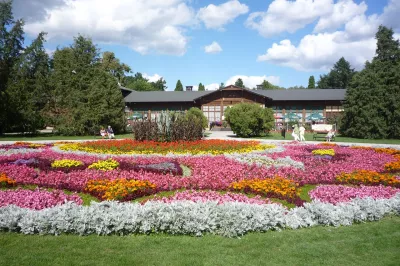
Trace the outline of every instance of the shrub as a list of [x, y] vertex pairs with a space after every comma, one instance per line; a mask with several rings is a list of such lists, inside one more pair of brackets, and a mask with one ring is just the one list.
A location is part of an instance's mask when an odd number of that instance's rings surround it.
[[132, 132], [134, 136], [134, 139], [139, 141], [150, 140], [157, 141], [158, 139], [158, 127], [156, 122], [153, 122], [149, 120], [145, 120], [147, 121], [141, 121], [133, 122], [132, 125]]
[[237, 136], [242, 137], [258, 136], [265, 132], [266, 133], [272, 129], [274, 125], [274, 118], [272, 109], [268, 108], [263, 108], [256, 104], [245, 103], [241, 103], [229, 108], [225, 111], [225, 117], [234, 133], [235, 132]]
[[192, 120], [192, 119], [196, 118], [201, 121], [201, 125], [203, 129], [207, 128], [208, 124], [207, 119], [203, 113], [199, 108], [193, 107], [187, 111], [185, 115], [188, 120]]

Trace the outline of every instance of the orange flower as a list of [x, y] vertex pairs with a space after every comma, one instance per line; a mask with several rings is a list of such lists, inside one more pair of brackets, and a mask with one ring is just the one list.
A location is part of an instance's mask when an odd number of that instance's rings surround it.
[[5, 187], [14, 186], [16, 185], [16, 181], [8, 177], [5, 173], [1, 173], [0, 176], [0, 187]]
[[399, 180], [395, 177], [389, 174], [384, 174], [373, 171], [364, 170], [360, 170], [350, 173], [342, 173], [336, 177], [336, 181], [337, 180], [342, 183], [355, 184], [359, 184], [376, 185], [381, 184], [391, 186], [400, 186], [400, 180]]

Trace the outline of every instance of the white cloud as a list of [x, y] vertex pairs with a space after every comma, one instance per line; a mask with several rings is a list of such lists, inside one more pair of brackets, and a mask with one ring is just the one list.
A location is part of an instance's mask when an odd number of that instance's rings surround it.
[[151, 52], [155, 52], [164, 54], [183, 55], [186, 51], [188, 39], [184, 34], [184, 28], [192, 24], [195, 14], [193, 10], [185, 4], [185, 0], [154, 0], [150, 1], [134, 0], [81, 0], [77, 1], [71, 0], [64, 0], [64, 5], [54, 7], [52, 6], [45, 9], [46, 14], [43, 19], [27, 22], [25, 29], [28, 34], [35, 35], [41, 31], [48, 32], [48, 38], [61, 38], [70, 39], [80, 33], [91, 37], [94, 41], [98, 42], [118, 44], [128, 46], [139, 53], [144, 54]]
[[159, 80], [160, 78], [164, 78], [163, 77], [157, 74], [152, 75], [152, 76], [145, 73], [142, 75], [146, 80], [147, 78], [149, 82], [155, 82]]
[[236, 0], [232, 0], [217, 6], [213, 4], [211, 4], [206, 7], [200, 9], [196, 17], [201, 20], [205, 24], [206, 28], [210, 29], [214, 29], [223, 30], [225, 25], [229, 23], [234, 21], [235, 18], [243, 14], [246, 14], [249, 10], [248, 5], [242, 4]]
[[220, 84], [218, 83], [210, 83], [212, 84], [205, 85], [205, 90], [207, 91], [211, 90], [215, 90], [219, 89]]
[[359, 4], [354, 3], [353, 0], [342, 0], [337, 2], [337, 3], [333, 5], [333, 11], [328, 15], [321, 17], [318, 22], [314, 30], [316, 32], [320, 32], [324, 30], [334, 30], [338, 28], [349, 21], [354, 17], [359, 15], [364, 14], [367, 9], [367, 5], [363, 2]]
[[222, 50], [221, 46], [216, 42], [214, 41], [209, 45], [204, 47], [205, 52], [208, 53], [218, 53], [222, 51]]
[[[375, 54], [376, 46], [375, 34], [381, 24], [395, 29], [399, 20], [394, 19], [393, 12], [395, 9], [400, 15], [400, 1], [391, 0], [385, 8], [383, 14], [373, 14], [369, 16], [362, 14], [355, 15], [345, 24], [344, 30], [327, 33], [310, 34], [303, 37], [297, 46], [288, 39], [273, 44], [263, 55], [259, 55], [257, 61], [267, 61], [279, 65], [286, 66], [302, 71], [325, 70], [329, 70], [340, 57], [343, 57], [350, 62], [352, 66], [358, 70], [363, 68], [365, 61], [372, 59]], [[336, 24], [332, 21], [331, 25]], [[326, 26], [320, 26], [321, 29]]]
[[282, 32], [286, 32], [293, 33], [298, 30], [313, 22], [320, 17], [325, 16], [329, 16], [333, 10], [333, 0], [299, 0], [295, 1], [281, 0], [274, 0], [269, 6], [267, 12], [254, 12], [250, 14], [246, 22], [246, 26], [259, 32], [259, 34], [265, 37], [273, 36]]
[[256, 88], [256, 86], [260, 84], [265, 80], [275, 85], [278, 85], [280, 81], [280, 77], [276, 76], [252, 76], [240, 75], [237, 75], [230, 77], [225, 83], [226, 86], [230, 85], [234, 85], [236, 81], [240, 78], [241, 78], [246, 88]]
[[388, 4], [384, 9], [384, 11], [381, 17], [382, 17], [383, 25], [389, 26], [393, 28], [396, 31], [400, 31], [400, 21], [399, 17], [400, 11], [400, 1], [398, 0], [390, 0]]

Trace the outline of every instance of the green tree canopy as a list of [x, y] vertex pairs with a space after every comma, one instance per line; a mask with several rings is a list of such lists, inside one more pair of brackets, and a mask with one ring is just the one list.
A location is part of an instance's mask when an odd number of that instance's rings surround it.
[[24, 39], [23, 34], [24, 36], [23, 28], [24, 22], [20, 20], [15, 21], [12, 14], [12, 1], [0, 1], [0, 134], [4, 132], [5, 130], [10, 128], [13, 120], [12, 109], [9, 104], [10, 100], [7, 90], [7, 85], [14, 67], [14, 66], [20, 58], [21, 53], [24, 51], [23, 45]]
[[309, 77], [308, 85], [308, 89], [314, 89], [315, 87], [315, 79], [313, 75]]
[[227, 108], [225, 112], [225, 119], [229, 124], [234, 133], [236, 133], [237, 136], [242, 137], [259, 136], [263, 133], [267, 133], [273, 128], [274, 124], [274, 117], [272, 109], [268, 108], [263, 108], [256, 104], [245, 103], [235, 104], [232, 108]]
[[236, 82], [235, 81], [235, 86], [243, 88], [245, 88], [243, 81], [241, 78], [238, 78]]
[[154, 90], [157, 91], [165, 91], [167, 89], [166, 82], [163, 78], [161, 78], [155, 82], [151, 82], [151, 86], [152, 85]]
[[261, 82], [261, 89], [264, 90], [282, 89], [281, 87], [274, 85], [266, 80], [263, 80], [262, 84]]
[[199, 83], [198, 90], [199, 91], [205, 91], [205, 86], [201, 83]]
[[225, 86], [226, 85], [222, 82], [221, 81], [219, 88], [219, 89], [223, 89]]
[[362, 138], [400, 138], [400, 60], [397, 55], [400, 53], [399, 41], [393, 38], [393, 31], [381, 25], [376, 35], [377, 45], [376, 55], [371, 63], [367, 62], [364, 70], [355, 75], [351, 84], [346, 92], [344, 108], [344, 116], [342, 121], [341, 132], [346, 136]]
[[127, 65], [123, 63], [121, 63], [119, 59], [114, 56], [116, 55], [112, 52], [107, 51], [102, 54], [101, 62], [101, 66], [103, 70], [109, 73], [114, 77], [115, 77], [118, 82], [123, 86], [125, 85], [124, 81], [126, 73], [130, 73], [131, 72], [131, 68]]
[[322, 75], [321, 74], [320, 79], [318, 82], [318, 88], [323, 89], [331, 88], [336, 89], [343, 89], [348, 88], [349, 85], [352, 78], [356, 72], [354, 70], [351, 66], [349, 62], [344, 59], [344, 57], [341, 57], [334, 65], [330, 72], [328, 74]]
[[183, 91], [183, 86], [180, 80], [178, 80], [176, 84], [175, 91]]
[[208, 125], [207, 119], [203, 113], [199, 108], [193, 107], [186, 112], [186, 118], [189, 120], [197, 119], [201, 124], [203, 129], [205, 129]]

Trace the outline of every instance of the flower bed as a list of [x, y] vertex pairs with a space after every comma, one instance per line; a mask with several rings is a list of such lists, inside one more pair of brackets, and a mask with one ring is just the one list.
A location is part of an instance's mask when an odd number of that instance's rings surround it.
[[46, 208], [52, 207], [58, 205], [66, 203], [64, 202], [72, 201], [80, 205], [83, 203], [82, 199], [77, 195], [66, 195], [63, 191], [57, 190], [51, 191], [47, 191], [38, 189], [34, 190], [16, 189], [18, 190], [10, 190], [0, 191], [0, 207], [10, 205], [14, 205], [18, 206], [22, 208], [27, 208], [36, 210], [40, 210]]
[[62, 150], [69, 151], [83, 151], [93, 153], [118, 154], [166, 154], [170, 153], [177, 154], [191, 154], [195, 155], [204, 154], [211, 154], [216, 155], [228, 153], [245, 153], [255, 151], [260, 151], [273, 148], [276, 146], [274, 145], [264, 145], [254, 141], [233, 141], [211, 140], [188, 141], [172, 142], [136, 141], [127, 139], [125, 140], [120, 140], [94, 141], [79, 143], [67, 144], [60, 147]]
[[[340, 225], [365, 220], [356, 209], [361, 207], [378, 219], [383, 215], [398, 212], [400, 179], [397, 164], [400, 155], [397, 150], [360, 147], [354, 148], [335, 145], [265, 145], [255, 141], [224, 141], [220, 140], [189, 142], [163, 143], [107, 140], [95, 142], [57, 144], [61, 149], [48, 145], [32, 148], [26, 142], [21, 149], [9, 147], [7, 151], [18, 150], [26, 152], [0, 153], [0, 184], [10, 186], [36, 185], [41, 189], [34, 195], [38, 203], [39, 193], [43, 198], [50, 197], [43, 188], [60, 189], [90, 194], [101, 200], [129, 201], [135, 199], [142, 203], [120, 203], [108, 202], [81, 207], [66, 203], [65, 207], [43, 204], [47, 209], [40, 212], [20, 209], [6, 202], [0, 209], [0, 230], [20, 230], [25, 233], [55, 233], [60, 232], [86, 234], [133, 233], [160, 232], [186, 234], [201, 234], [207, 232], [230, 236], [235, 236], [251, 231], [265, 231], [270, 229], [291, 228], [321, 224]], [[107, 216], [109, 211], [113, 212], [112, 220], [93, 220], [93, 224], [86, 229], [76, 227], [75, 220], [97, 217]], [[62, 204], [71, 200], [81, 205], [80, 199], [55, 191], [59, 194], [47, 203]], [[306, 203], [307, 197], [301, 194], [302, 185], [314, 184], [319, 185], [308, 194], [316, 202]], [[50, 229], [41, 228], [50, 217], [70, 219], [64, 224], [58, 222]], [[15, 198], [30, 197], [25, 194], [34, 192], [17, 192]], [[189, 224], [201, 226], [197, 229], [188, 228]], [[55, 212], [64, 210], [69, 211], [59, 216]], [[153, 198], [141, 198], [147, 195], [159, 195]], [[277, 198], [282, 204], [272, 203]], [[30, 223], [27, 217], [35, 217]], [[299, 207], [287, 209], [294, 204]], [[122, 224], [116, 225], [117, 219]], [[185, 176], [181, 166], [185, 168]], [[232, 220], [235, 226], [231, 228]]]

